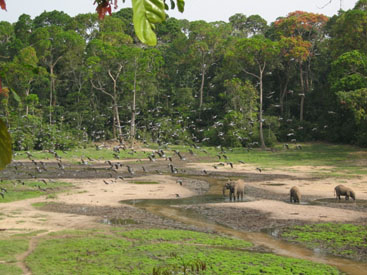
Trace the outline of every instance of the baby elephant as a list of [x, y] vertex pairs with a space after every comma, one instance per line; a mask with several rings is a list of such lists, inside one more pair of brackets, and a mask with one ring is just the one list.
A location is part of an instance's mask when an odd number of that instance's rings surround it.
[[292, 202], [296, 203], [300, 203], [301, 197], [301, 193], [298, 187], [297, 186], [293, 186], [290, 190], [290, 200], [291, 204]]
[[233, 197], [234, 202], [236, 199], [239, 200], [241, 196], [241, 200], [243, 200], [244, 190], [245, 184], [243, 180], [238, 180], [236, 181], [228, 181], [223, 187], [223, 196], [225, 196], [225, 190], [228, 189], [229, 189], [229, 198], [231, 202]]
[[340, 196], [345, 196], [345, 200], [349, 200], [349, 196], [350, 197], [354, 200], [356, 200], [355, 192], [350, 188], [343, 185], [339, 185], [335, 187], [334, 194], [339, 200], [340, 202]]

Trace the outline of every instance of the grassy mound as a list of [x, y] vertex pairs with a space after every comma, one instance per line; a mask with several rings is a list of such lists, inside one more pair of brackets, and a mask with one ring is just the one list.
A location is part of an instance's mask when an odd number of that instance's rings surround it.
[[261, 253], [255, 253], [248, 250], [251, 244], [241, 240], [209, 234], [180, 230], [163, 230], [159, 229], [145, 230], [121, 231], [121, 229], [114, 229], [109, 232], [94, 231], [78, 232], [69, 231], [51, 234], [38, 244], [37, 248], [33, 252], [26, 260], [27, 265], [31, 268], [32, 274], [245, 274], [269, 273], [274, 274], [339, 274], [338, 270], [332, 267], [307, 261]]

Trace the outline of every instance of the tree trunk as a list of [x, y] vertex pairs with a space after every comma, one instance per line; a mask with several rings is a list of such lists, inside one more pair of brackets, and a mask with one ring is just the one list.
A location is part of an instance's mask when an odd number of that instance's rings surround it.
[[49, 123], [51, 126], [52, 122], [52, 108], [53, 92], [53, 66], [50, 66], [50, 97], [49, 101], [50, 99], [49, 106]]
[[26, 95], [26, 103], [25, 101], [26, 106], [24, 107], [26, 107], [25, 114], [27, 117], [29, 113], [29, 107], [27, 102], [27, 98], [29, 95], [29, 89], [26, 89], [25, 93]]
[[284, 111], [284, 99], [286, 95], [288, 90], [288, 85], [289, 79], [287, 76], [286, 81], [282, 90], [281, 91], [279, 102], [280, 106], [281, 114], [283, 117]]
[[305, 95], [305, 91], [303, 75], [302, 63], [300, 63], [300, 79], [301, 89], [301, 93], [300, 112], [300, 122], [304, 121], [303, 120], [304, 104]]
[[130, 136], [131, 148], [134, 148], [135, 136], [135, 128], [136, 110], [136, 79], [137, 69], [136, 58], [135, 61], [135, 66], [134, 77], [133, 92], [132, 111], [131, 125]]
[[263, 119], [262, 115], [263, 111], [263, 74], [263, 69], [260, 69], [259, 82], [260, 80], [260, 94], [259, 119], [260, 120], [259, 127], [260, 136], [261, 148], [264, 149], [266, 148], [264, 140], [263, 129]]
[[201, 82], [200, 93], [200, 97], [199, 108], [201, 109], [203, 102], [203, 92], [205, 80], [205, 68], [206, 67], [202, 66], [202, 73], [201, 71], [202, 75]]

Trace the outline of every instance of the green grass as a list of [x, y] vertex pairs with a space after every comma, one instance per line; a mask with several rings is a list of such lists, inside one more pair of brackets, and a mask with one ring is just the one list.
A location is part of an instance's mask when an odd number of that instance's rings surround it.
[[[87, 156], [93, 160], [110, 160], [114, 159], [114, 153], [115, 153], [112, 149], [108, 148], [103, 148], [97, 151], [95, 147], [88, 147], [86, 148], [78, 148], [71, 151], [64, 151], [56, 150], [57, 154], [64, 160], [71, 160], [77, 163], [82, 158], [90, 163], [93, 163], [93, 161], [88, 161]], [[146, 158], [148, 153], [144, 152], [135, 152], [131, 150], [127, 149], [126, 151], [122, 150], [117, 155], [122, 159], [127, 159]], [[46, 151], [32, 151], [30, 152], [35, 160], [48, 159], [55, 159], [54, 155]], [[15, 160], [22, 160], [27, 159], [27, 155], [25, 151], [18, 151], [14, 157]]]
[[13, 275], [22, 275], [23, 273], [23, 271], [18, 267], [12, 264], [7, 264], [1, 263], [0, 266], [0, 274]]
[[[351, 174], [367, 174], [367, 168], [357, 163], [360, 160], [366, 159], [367, 154], [367, 150], [352, 146], [346, 145], [337, 145], [322, 143], [307, 143], [302, 145], [302, 150], [296, 150], [294, 145], [290, 145], [290, 150], [283, 149], [282, 144], [278, 144], [273, 151], [264, 151], [256, 148], [249, 151], [245, 148], [237, 148], [227, 149], [226, 147], [222, 153], [217, 147], [203, 147], [196, 149], [182, 145], [171, 145], [167, 148], [163, 148], [167, 156], [175, 156], [174, 150], [178, 150], [188, 159], [195, 159], [195, 161], [210, 161], [214, 162], [225, 161], [223, 153], [228, 157], [228, 160], [234, 163], [239, 163], [239, 161], [259, 166], [264, 168], [298, 166], [334, 166], [335, 172], [339, 172]], [[84, 149], [75, 149], [71, 151], [62, 152], [57, 150], [58, 155], [64, 159], [74, 162], [79, 162], [82, 157], [87, 161], [87, 157], [97, 160], [113, 160], [113, 150], [105, 148], [98, 150], [93, 147], [89, 147]], [[128, 149], [119, 153], [120, 159], [127, 159], [146, 158], [152, 152], [158, 149], [158, 145], [149, 145], [150, 152], [144, 152], [140, 151], [134, 152]], [[54, 159], [53, 155], [47, 152], [39, 151], [32, 151], [31, 153], [35, 159]], [[27, 158], [26, 152], [18, 152], [14, 159], [18, 160]], [[193, 157], [189, 152], [190, 148], [194, 153]], [[220, 161], [217, 157], [218, 153], [222, 156]]]
[[367, 260], [367, 226], [360, 226], [349, 224], [320, 223], [320, 224], [307, 225], [303, 226], [297, 226], [286, 229], [281, 235], [285, 239], [302, 244], [310, 248], [319, 248], [331, 254], [340, 256], [361, 258], [363, 260]]
[[115, 228], [109, 232], [87, 231], [83, 234], [67, 231], [51, 234], [39, 243], [36, 249], [27, 257], [26, 262], [33, 274], [176, 274], [256, 274], [260, 273], [283, 274], [339, 274], [338, 270], [329, 266], [308, 261], [248, 251], [251, 244], [241, 240], [190, 231], [176, 230], [164, 230], [158, 229], [125, 231]]
[[[47, 194], [49, 198], [56, 196], [54, 192], [59, 192], [63, 191], [72, 186], [73, 185], [69, 183], [57, 182], [48, 182], [46, 186], [45, 183], [36, 181], [24, 181], [24, 185], [18, 183], [14, 184], [16, 181], [3, 180], [0, 186], [8, 191], [4, 194], [4, 198], [0, 197], [0, 203], [4, 203], [9, 202], [31, 198], [39, 197]], [[42, 191], [37, 187], [39, 186], [47, 191]]]
[[13, 238], [10, 240], [0, 239], [0, 261], [12, 262], [16, 262], [15, 255], [16, 255], [21, 253], [27, 251], [28, 247], [28, 240], [23, 238]]

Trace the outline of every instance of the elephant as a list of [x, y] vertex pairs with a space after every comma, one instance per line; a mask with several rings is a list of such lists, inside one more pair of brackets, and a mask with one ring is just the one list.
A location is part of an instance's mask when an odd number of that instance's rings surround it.
[[298, 187], [297, 186], [293, 186], [290, 190], [290, 200], [291, 204], [292, 202], [296, 203], [300, 203], [301, 199], [301, 193]]
[[339, 200], [340, 202], [340, 196], [345, 196], [345, 200], [349, 200], [349, 196], [350, 197], [354, 200], [356, 200], [355, 192], [350, 188], [343, 185], [337, 185], [334, 190], [334, 194]]
[[241, 200], [243, 200], [244, 191], [245, 187], [245, 182], [242, 180], [239, 180], [235, 181], [229, 181], [223, 185], [223, 196], [225, 196], [225, 190], [228, 189], [229, 189], [229, 198], [231, 202], [233, 197], [234, 202], [235, 201], [237, 197], [238, 202], [241, 196]]

